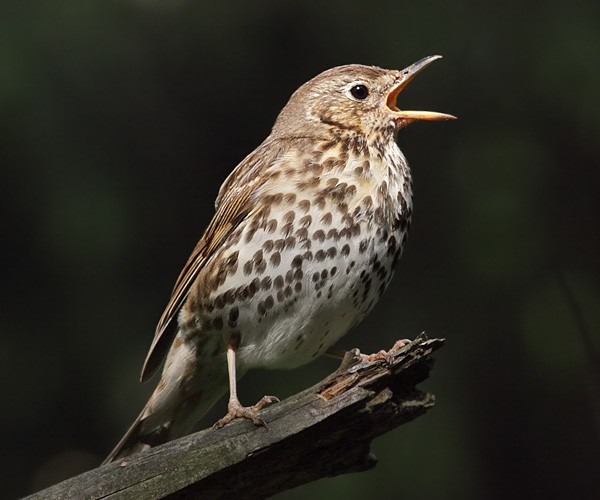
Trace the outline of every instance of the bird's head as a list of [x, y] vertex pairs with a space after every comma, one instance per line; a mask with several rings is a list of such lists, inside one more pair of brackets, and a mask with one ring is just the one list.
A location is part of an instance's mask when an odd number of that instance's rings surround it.
[[400, 71], [354, 64], [336, 67], [321, 73], [300, 87], [292, 96], [280, 114], [274, 126], [273, 133], [280, 136], [301, 135], [320, 135], [320, 130], [335, 128], [358, 132], [367, 135], [383, 130], [395, 131], [412, 122], [419, 120], [452, 120], [454, 116], [437, 112], [400, 110], [396, 104], [397, 97], [419, 71], [441, 56], [429, 56]]

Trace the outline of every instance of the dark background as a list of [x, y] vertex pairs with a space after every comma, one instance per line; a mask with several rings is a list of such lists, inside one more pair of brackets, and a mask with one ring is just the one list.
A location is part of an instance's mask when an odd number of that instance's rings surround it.
[[[372, 352], [423, 331], [448, 340], [424, 389], [437, 394], [437, 406], [424, 417], [378, 439], [373, 448], [380, 461], [374, 471], [321, 481], [280, 495], [284, 499], [396, 497], [410, 499], [600, 498], [600, 415], [597, 353], [600, 346], [600, 169], [600, 4], [596, 1], [415, 2], [391, 1], [217, 2], [149, 0], [5, 1], [0, 6], [0, 160], [1, 172], [0, 389], [2, 396], [1, 490], [5, 499], [20, 496], [92, 467], [105, 456], [140, 409], [154, 381], [142, 387], [137, 380], [156, 323], [180, 269], [211, 216], [218, 187], [229, 171], [268, 134], [275, 117], [295, 87], [333, 65], [357, 62], [399, 69], [425, 56], [438, 53], [445, 56], [422, 73], [400, 97], [399, 107], [445, 111], [459, 116], [457, 122], [416, 124], [401, 132], [398, 142], [412, 164], [416, 194], [412, 234], [392, 286], [368, 320], [344, 339], [342, 345]], [[265, 393], [284, 397], [310, 385], [337, 367], [334, 361], [322, 359], [300, 370], [250, 373], [241, 386], [242, 402], [251, 403]]]

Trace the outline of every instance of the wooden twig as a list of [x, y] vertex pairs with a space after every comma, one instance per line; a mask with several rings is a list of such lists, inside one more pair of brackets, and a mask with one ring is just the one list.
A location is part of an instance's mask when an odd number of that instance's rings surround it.
[[248, 421], [237, 421], [221, 429], [207, 429], [144, 452], [87, 472], [32, 495], [28, 499], [118, 499], [141, 498], [145, 499], [220, 498], [264, 498], [284, 490], [325, 477], [371, 469], [377, 461], [370, 451], [370, 443], [376, 437], [423, 414], [434, 405], [434, 396], [417, 390], [415, 385], [427, 378], [433, 363], [432, 352], [444, 345], [441, 339], [427, 339], [424, 334], [384, 360], [356, 364], [357, 351], [347, 354], [338, 370], [316, 385], [262, 411], [260, 416], [267, 422], [267, 427], [256, 427]]

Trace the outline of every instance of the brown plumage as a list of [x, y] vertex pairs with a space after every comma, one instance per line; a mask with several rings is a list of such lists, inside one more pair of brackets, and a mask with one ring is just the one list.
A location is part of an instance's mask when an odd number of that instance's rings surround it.
[[160, 321], [142, 371], [142, 381], [147, 380], [165, 360], [162, 374], [154, 393], [124, 438], [107, 458], [107, 462], [181, 436], [226, 392], [229, 380], [230, 396], [227, 415], [216, 424], [221, 426], [242, 416], [260, 424], [256, 411], [277, 398], [266, 397], [252, 408], [243, 407], [237, 399], [236, 378], [252, 367], [291, 368], [307, 362], [327, 351], [341, 336], [368, 314], [388, 285], [405, 240], [412, 212], [412, 186], [409, 168], [394, 139], [398, 130], [414, 120], [450, 120], [451, 115], [419, 111], [400, 111], [396, 106], [396, 97], [415, 74], [439, 56], [431, 56], [399, 72], [358, 65], [339, 66], [314, 77], [295, 92], [278, 117], [269, 137], [237, 166], [222, 185], [217, 198], [215, 215], [182, 271]]

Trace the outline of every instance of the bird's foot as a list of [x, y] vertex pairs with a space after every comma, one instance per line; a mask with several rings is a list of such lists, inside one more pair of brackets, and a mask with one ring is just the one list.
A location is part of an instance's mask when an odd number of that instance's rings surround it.
[[381, 349], [379, 352], [371, 354], [365, 354], [359, 353], [360, 361], [363, 362], [371, 362], [380, 360], [385, 361], [389, 364], [391, 364], [393, 360], [393, 355], [407, 345], [411, 343], [411, 340], [407, 339], [403, 339], [396, 341], [392, 348], [387, 351]]
[[279, 402], [279, 398], [272, 396], [263, 396], [259, 402], [250, 407], [244, 407], [237, 399], [229, 402], [228, 407], [228, 411], [226, 415], [214, 424], [214, 428], [221, 428], [234, 420], [242, 418], [251, 420], [255, 425], [266, 426], [266, 423], [257, 414], [260, 410], [274, 403]]

